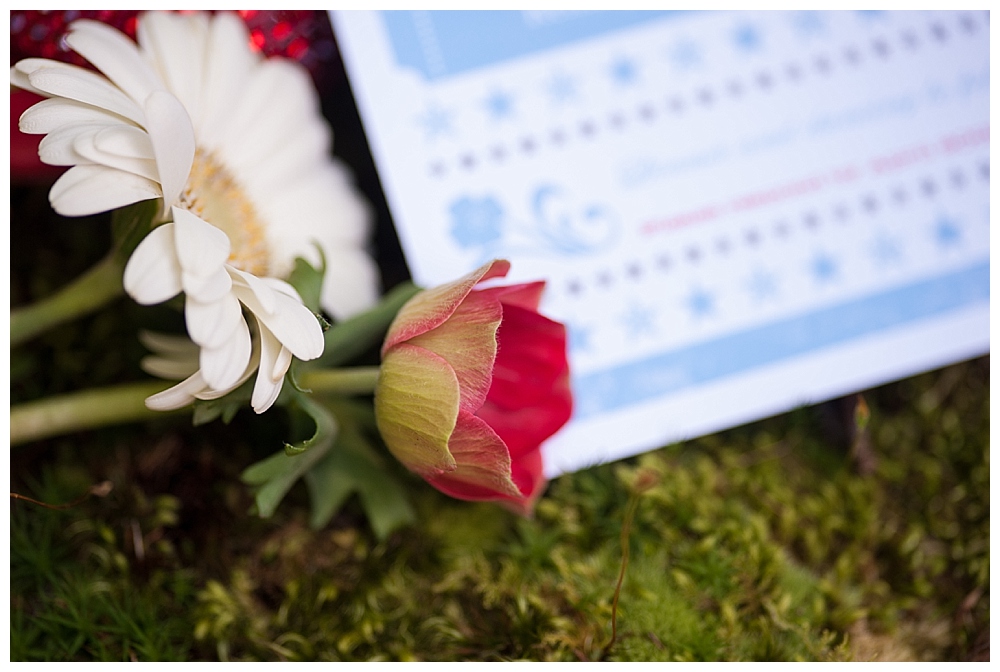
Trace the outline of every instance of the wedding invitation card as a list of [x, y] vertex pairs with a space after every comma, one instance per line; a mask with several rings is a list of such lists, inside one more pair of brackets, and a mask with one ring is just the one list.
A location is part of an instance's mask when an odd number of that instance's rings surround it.
[[573, 420], [543, 447], [547, 474], [552, 476], [855, 391], [989, 351], [989, 12], [838, 12], [332, 11], [337, 38], [399, 237], [415, 281], [426, 286], [450, 281], [496, 256], [512, 260], [511, 281], [547, 280], [542, 312], [567, 324], [575, 406]]

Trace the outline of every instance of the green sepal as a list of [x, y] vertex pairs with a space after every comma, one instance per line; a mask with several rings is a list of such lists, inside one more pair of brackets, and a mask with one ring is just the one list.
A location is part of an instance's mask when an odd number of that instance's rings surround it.
[[224, 396], [214, 400], [196, 400], [193, 405], [192, 422], [193, 426], [200, 426], [221, 418], [225, 424], [229, 424], [235, 416], [237, 412], [248, 405], [253, 393], [254, 380], [252, 377], [237, 388]]
[[[320, 309], [320, 301], [324, 276], [326, 267], [326, 260], [321, 247], [316, 245], [321, 260], [320, 269], [316, 268], [302, 257], [297, 257], [294, 262], [294, 267], [287, 281], [296, 289], [302, 299], [305, 306], [309, 308], [313, 313], [318, 313]], [[321, 325], [326, 321], [321, 318]]]
[[338, 426], [335, 418], [328, 410], [304, 395], [296, 395], [295, 405], [311, 417], [316, 426], [312, 437], [298, 444], [286, 444], [285, 450], [250, 466], [241, 475], [241, 480], [254, 490], [257, 513], [264, 518], [271, 517], [280, 502], [298, 479], [307, 473], [330, 450], [338, 433]]
[[403, 485], [386, 470], [387, 466], [378, 455], [353, 418], [340, 414], [341, 430], [332, 449], [306, 473], [305, 478], [311, 501], [310, 527], [320, 529], [330, 521], [352, 494], [356, 494], [377, 539], [383, 541], [394, 531], [415, 521], [414, 511], [406, 497]]
[[120, 262], [124, 263], [142, 240], [152, 229], [161, 202], [160, 198], [135, 203], [115, 210], [112, 214], [111, 230], [115, 255]]

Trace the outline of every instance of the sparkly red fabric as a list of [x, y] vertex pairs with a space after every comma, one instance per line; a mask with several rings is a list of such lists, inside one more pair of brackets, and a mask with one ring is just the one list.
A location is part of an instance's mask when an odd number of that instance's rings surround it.
[[[343, 76], [327, 12], [317, 10], [239, 10], [239, 14], [249, 28], [251, 48], [268, 56], [279, 56], [296, 60], [309, 70], [318, 89], [322, 94]], [[91, 67], [84, 59], [69, 49], [64, 39], [69, 24], [80, 18], [92, 19], [115, 27], [135, 40], [138, 10], [11, 10], [11, 65], [24, 58], [40, 57]], [[37, 148], [42, 136], [28, 136], [17, 130], [17, 119], [30, 103], [22, 91], [15, 100], [13, 92], [11, 102], [11, 176], [14, 183], [49, 182], [57, 177], [65, 168], [46, 166], [37, 159]]]
[[[339, 75], [339, 69], [332, 29], [326, 12], [317, 10], [239, 10], [238, 14], [242, 17], [250, 32], [251, 47], [269, 56], [282, 56], [296, 60], [309, 69], [318, 85], [322, 85], [332, 69]], [[86, 61], [70, 50], [63, 39], [69, 24], [76, 19], [85, 18], [102, 22], [117, 28], [135, 40], [138, 10], [16, 10], [11, 12], [11, 64], [28, 57], [43, 57], [86, 66]]]

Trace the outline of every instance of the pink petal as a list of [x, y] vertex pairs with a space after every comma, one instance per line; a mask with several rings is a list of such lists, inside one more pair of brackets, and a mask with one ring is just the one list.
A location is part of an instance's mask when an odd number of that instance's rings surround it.
[[407, 302], [399, 312], [389, 329], [382, 349], [383, 353], [397, 344], [426, 332], [438, 326], [448, 319], [478, 283], [491, 278], [505, 276], [509, 270], [510, 264], [504, 260], [494, 260], [457, 280], [419, 293]]

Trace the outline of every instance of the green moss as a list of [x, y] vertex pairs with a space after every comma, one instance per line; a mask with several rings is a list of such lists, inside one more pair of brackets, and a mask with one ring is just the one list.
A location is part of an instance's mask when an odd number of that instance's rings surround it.
[[[95, 452], [51, 458], [33, 488], [45, 501], [66, 501], [93, 483], [97, 474], [110, 475], [117, 487], [109, 497], [58, 513], [16, 502], [12, 514], [12, 659], [447, 660], [744, 660], [965, 659], [981, 655], [989, 627], [989, 465], [988, 359], [917, 377], [866, 393], [871, 412], [868, 474], [822, 423], [824, 408], [806, 409], [554, 480], [531, 521], [519, 519], [495, 507], [450, 501], [413, 478], [406, 481], [418, 509], [418, 523], [378, 544], [353, 504], [320, 533], [309, 530], [304, 492], [295, 490], [271, 521], [245, 515], [249, 503], [235, 476], [254, 453], [249, 443], [224, 456], [215, 442], [256, 428], [238, 422], [227, 432], [170, 434], [149, 448], [129, 433], [121, 439], [132, 453], [108, 461]], [[638, 497], [628, 540], [631, 555], [617, 608], [617, 639], [610, 648], [614, 592], [622, 560], [620, 536], [628, 504]], [[134, 547], [133, 519], [149, 543], [140, 562]]]

